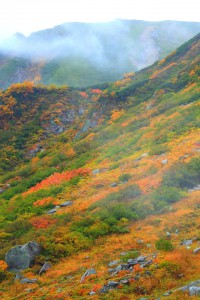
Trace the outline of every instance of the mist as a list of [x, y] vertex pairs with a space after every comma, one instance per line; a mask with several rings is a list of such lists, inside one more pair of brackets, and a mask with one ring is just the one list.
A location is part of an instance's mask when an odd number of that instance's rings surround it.
[[111, 22], [101, 23], [67, 23], [48, 29], [33, 33], [27, 37], [19, 33], [0, 41], [0, 55], [9, 58], [15, 58], [17, 57], [29, 60], [33, 63], [50, 62], [62, 63], [63, 58], [69, 65], [80, 63], [80, 67], [85, 64], [103, 72], [115, 72], [118, 74], [129, 71], [139, 70], [151, 64], [165, 56], [192, 37], [200, 31], [200, 23], [181, 22], [171, 21], [154, 22], [130, 20], [116, 20]]

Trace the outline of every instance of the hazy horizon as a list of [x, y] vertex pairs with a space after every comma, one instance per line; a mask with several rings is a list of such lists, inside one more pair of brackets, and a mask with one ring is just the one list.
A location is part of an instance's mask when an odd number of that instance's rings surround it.
[[130, 20], [159, 21], [175, 21], [196, 22], [200, 22], [200, 19], [198, 7], [199, 5], [198, 0], [187, 0], [183, 1], [175, 0], [142, 0], [138, 1], [126, 0], [116, 2], [113, 0], [75, 0], [71, 1], [61, 0], [56, 0], [49, 1], [45, 0], [41, 1], [37, 0], [33, 1], [25, 0], [19, 0], [15, 2], [8, 0], [1, 4], [0, 35], [0, 39], [3, 39], [18, 32], [26, 36], [28, 36], [34, 32], [54, 27], [61, 24], [69, 22], [99, 23], [113, 21], [117, 19]]

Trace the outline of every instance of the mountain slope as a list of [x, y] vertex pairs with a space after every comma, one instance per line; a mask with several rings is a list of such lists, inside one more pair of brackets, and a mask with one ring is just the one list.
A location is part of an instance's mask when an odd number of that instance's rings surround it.
[[84, 23], [67, 23], [54, 28], [41, 31], [32, 34], [28, 37], [18, 34], [3, 42], [0, 48], [0, 88], [7, 88], [11, 83], [20, 82], [26, 80], [48, 84], [56, 84], [60, 85], [65, 84], [72, 86], [81, 87], [89, 86], [105, 82], [110, 82], [120, 79], [124, 73], [138, 70], [143, 68], [164, 57], [168, 54], [200, 31], [200, 27], [199, 23], [192, 23], [171, 21], [157, 22], [151, 22], [131, 20], [117, 20], [107, 23], [88, 24]]
[[[200, 67], [200, 35], [198, 35], [163, 60], [134, 74], [128, 74], [121, 80], [100, 88], [91, 88], [79, 91], [68, 88], [34, 86], [29, 83], [18, 84], [10, 87], [1, 94], [1, 114], [4, 133], [2, 154], [10, 154], [10, 147], [15, 151], [22, 151], [20, 160], [13, 157], [7, 157], [7, 164], [2, 162], [1, 183], [1, 245], [0, 257], [3, 261], [6, 252], [12, 246], [26, 243], [32, 239], [42, 245], [42, 251], [33, 268], [23, 271], [22, 276], [29, 278], [37, 278], [38, 282], [23, 284], [17, 281], [13, 282], [14, 275], [1, 271], [1, 299], [37, 299], [38, 297], [46, 299], [137, 299], [142, 297], [161, 298], [163, 294], [199, 278], [199, 264], [192, 251], [198, 247], [199, 233], [199, 195], [200, 173], [199, 145], [200, 93], [199, 77]], [[188, 299], [187, 293], [177, 291], [168, 295], [167, 299]], [[46, 259], [53, 265], [45, 274], [38, 275], [38, 271]], [[96, 269], [89, 275], [83, 276], [86, 270]], [[0, 266], [3, 270], [5, 265], [1, 262]], [[30, 134], [25, 134], [27, 126]], [[185, 241], [190, 241], [190, 248]], [[132, 260], [137, 259], [136, 265]]]

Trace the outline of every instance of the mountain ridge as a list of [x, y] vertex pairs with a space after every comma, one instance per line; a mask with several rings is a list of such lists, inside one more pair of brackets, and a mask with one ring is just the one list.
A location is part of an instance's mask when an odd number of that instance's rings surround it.
[[114, 81], [120, 79], [124, 73], [138, 70], [164, 57], [184, 42], [200, 31], [200, 23], [181, 22], [171, 21], [156, 22], [131, 20], [114, 20], [116, 21], [105, 23], [68, 23], [49, 29], [40, 31], [32, 34], [28, 37], [22, 37], [19, 33], [6, 42], [1, 45], [0, 84], [1, 89], [7, 87], [12, 83], [26, 80], [48, 84], [68, 85], [78, 87], [90, 86], [95, 84]]

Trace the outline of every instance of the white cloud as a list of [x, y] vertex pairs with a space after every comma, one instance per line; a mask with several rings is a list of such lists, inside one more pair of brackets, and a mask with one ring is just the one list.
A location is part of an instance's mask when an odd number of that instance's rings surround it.
[[34, 31], [55, 26], [64, 22], [77, 21], [93, 22], [108, 21], [116, 18], [150, 20], [171, 20], [194, 21], [200, 21], [199, 6], [199, 0], [117, 0], [31, 0], [33, 1], [25, 0], [0, 0], [1, 4], [0, 35], [4, 35], [8, 33], [21, 32], [27, 35]]

